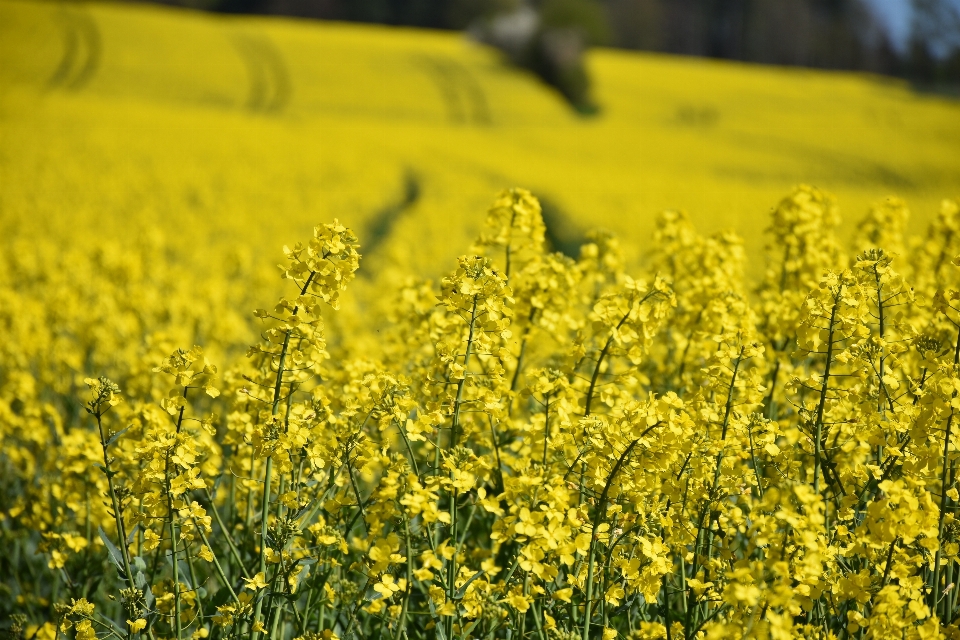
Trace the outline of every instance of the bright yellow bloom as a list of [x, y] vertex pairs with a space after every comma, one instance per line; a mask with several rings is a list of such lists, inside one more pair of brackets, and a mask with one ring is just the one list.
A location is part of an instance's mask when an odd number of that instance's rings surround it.
[[251, 579], [243, 578], [246, 584], [244, 588], [255, 591], [266, 588], [268, 584], [266, 580], [264, 572], [259, 572]]
[[132, 633], [137, 633], [141, 631], [145, 628], [147, 623], [145, 619], [141, 618], [134, 621], [128, 620], [126, 622], [129, 628]]

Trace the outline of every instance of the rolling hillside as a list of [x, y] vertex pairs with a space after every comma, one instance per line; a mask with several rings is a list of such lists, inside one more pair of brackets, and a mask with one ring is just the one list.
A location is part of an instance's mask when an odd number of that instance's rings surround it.
[[573, 246], [586, 227], [607, 226], [639, 249], [656, 213], [665, 208], [685, 208], [704, 232], [732, 226], [757, 257], [769, 208], [797, 182], [809, 182], [836, 194], [847, 226], [854, 223], [871, 203], [891, 193], [908, 199], [916, 232], [935, 214], [940, 198], [960, 192], [960, 103], [914, 93], [899, 82], [869, 76], [784, 69], [600, 50], [589, 61], [602, 114], [585, 120], [571, 113], [557, 95], [527, 74], [506, 67], [496, 53], [448, 33], [256, 18], [213, 16], [154, 7], [108, 4], [3, 2], [0, 9], [0, 223], [8, 233], [76, 234], [94, 228], [98, 237], [123, 238], [153, 226], [190, 236], [189, 249], [225, 245], [266, 256], [319, 221], [337, 217], [357, 230], [367, 257], [392, 256], [434, 275], [470, 241], [494, 192], [508, 186], [525, 186], [544, 199], [557, 246]]

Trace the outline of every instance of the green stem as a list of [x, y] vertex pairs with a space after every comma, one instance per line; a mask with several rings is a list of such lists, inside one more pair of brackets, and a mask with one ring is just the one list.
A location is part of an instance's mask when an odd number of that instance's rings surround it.
[[[169, 526], [173, 572], [174, 604], [174, 624], [177, 640], [182, 638], [181, 601], [179, 582], [179, 572], [176, 527], [176, 517], [173, 505], [173, 498], [170, 485], [170, 458], [168, 453], [166, 461], [166, 491], [168, 500]], [[180, 435], [186, 403], [180, 408], [176, 426], [176, 435]], [[188, 387], [184, 385], [182, 397], [186, 402]]]
[[548, 449], [548, 445], [550, 434], [549, 416], [550, 400], [550, 394], [547, 394], [545, 399], [544, 428], [544, 441], [542, 465], [546, 469]]
[[530, 331], [536, 312], [536, 307], [531, 307], [531, 311], [521, 339], [521, 344], [513, 377], [511, 383], [510, 390], [515, 392], [521, 374], [523, 361]]
[[[260, 570], [266, 578], [266, 554], [272, 475], [273, 466], [272, 461], [272, 455], [268, 455], [266, 459], [261, 508], [261, 519]], [[272, 405], [271, 416], [276, 416], [279, 410], [285, 363], [292, 330], [288, 329], [285, 334], [284, 340], [279, 357], [274, 386], [274, 395]], [[257, 601], [254, 611], [253, 623], [250, 628], [250, 639], [255, 640], [258, 632], [256, 627], [263, 624], [262, 607], [263, 599], [261, 598]], [[301, 289], [300, 296], [305, 295], [317, 272], [311, 272]], [[299, 306], [294, 306], [290, 317], [298, 316]]]
[[[612, 345], [613, 340], [616, 333], [624, 324], [633, 312], [634, 307], [631, 303], [630, 308], [617, 324], [611, 332], [598, 357], [596, 366], [594, 370], [585, 400], [585, 408], [584, 417], [589, 416], [591, 411], [591, 405], [600, 371], [602, 363]], [[637, 302], [637, 307], [641, 306], [649, 299], [659, 293], [655, 288]]]
[[[450, 562], [449, 572], [447, 576], [448, 582], [448, 599], [453, 603], [456, 590], [455, 584], [457, 572], [457, 553], [458, 549], [457, 538], [457, 510], [458, 490], [454, 489], [451, 502], [450, 509], [451, 522], [450, 527], [450, 536], [453, 547], [453, 553]], [[453, 628], [453, 617], [451, 616], [450, 620], [448, 637], [452, 638]]]
[[420, 474], [414, 452], [405, 431], [405, 426], [401, 424], [398, 420], [393, 420], [397, 427], [409, 455], [411, 466], [418, 479], [420, 478]]
[[752, 424], [748, 428], [748, 437], [750, 448], [751, 457], [757, 482], [758, 497], [762, 500], [763, 496], [763, 492], [761, 472], [755, 451], [755, 445], [752, 436]]
[[[268, 529], [269, 513], [270, 488], [272, 476], [272, 456], [268, 456], [266, 460], [262, 498], [261, 511], [261, 533], [259, 567], [259, 572], [263, 574], [266, 580], [266, 556]], [[254, 614], [254, 623], [251, 627], [251, 639], [255, 639], [257, 635], [256, 625], [261, 624], [263, 619], [262, 612], [263, 598], [259, 598], [255, 607]]]
[[408, 613], [410, 594], [413, 584], [413, 577], [412, 573], [413, 562], [408, 521], [404, 517], [404, 530], [406, 549], [406, 574], [407, 582], [405, 595], [400, 617], [398, 621], [394, 640], [401, 640], [401, 632], [405, 631], [406, 621]]
[[491, 440], [494, 448], [496, 463], [497, 461], [497, 491], [498, 495], [503, 493], [505, 489], [503, 474], [503, 468], [500, 455], [499, 442], [493, 422], [492, 418], [487, 414], [488, 421], [490, 426], [491, 436]]
[[473, 296], [466, 351], [464, 356], [463, 375], [457, 382], [457, 390], [454, 408], [453, 421], [451, 435], [451, 448], [457, 446], [459, 437], [460, 417], [460, 412], [462, 401], [462, 397], [472, 350], [477, 308], [478, 294]]
[[735, 385], [744, 352], [744, 347], [741, 347], [735, 363], [730, 384], [728, 390], [728, 394], [725, 406], [725, 410], [720, 442], [721, 448], [717, 455], [713, 484], [713, 492], [717, 489], [721, 472], [721, 466], [723, 455], [723, 445], [726, 437], [733, 404], [733, 397], [735, 389]]
[[[873, 270], [876, 279], [879, 332], [879, 336], [882, 341], [885, 334], [884, 303], [882, 295], [882, 284], [880, 278], [880, 274], [875, 263]], [[884, 409], [883, 398], [886, 395], [889, 400], [889, 395], [884, 382], [885, 362], [885, 357], [882, 350], [884, 346], [881, 346], [879, 362], [879, 380], [880, 392], [878, 395], [878, 412], [883, 413]], [[880, 454], [878, 453], [877, 460], [877, 464], [880, 464]]]
[[197, 614], [201, 621], [204, 617], [202, 599], [197, 591], [200, 584], [198, 580], [191, 552], [190, 553], [189, 543], [185, 541], [184, 550], [184, 555], [186, 559], [190, 575], [190, 578], [194, 592], [195, 600], [197, 607]]
[[830, 372], [832, 363], [834, 343], [834, 336], [836, 321], [836, 315], [842, 290], [842, 284], [835, 292], [828, 329], [828, 335], [826, 361], [824, 373], [816, 415], [815, 438], [814, 483], [814, 493], [820, 494], [820, 480], [822, 449], [823, 416], [826, 403], [826, 397], [829, 386]]
[[535, 601], [533, 604], [534, 618], [537, 632], [538, 640], [547, 640], [543, 628], [541, 621], [542, 615], [542, 608], [538, 608], [537, 604]]
[[168, 507], [170, 516], [169, 523], [169, 530], [171, 541], [171, 547], [173, 571], [174, 605], [174, 623], [177, 640], [181, 640], [182, 634], [181, 607], [179, 581], [179, 573], [177, 543], [175, 519], [172, 503], [172, 499], [168, 482]]
[[209, 541], [199, 522], [194, 518], [194, 525], [199, 533], [203, 543], [210, 551], [213, 556], [213, 563], [219, 577], [223, 584], [227, 589], [232, 598], [237, 605], [241, 605], [237, 595], [234, 590], [230, 581], [227, 577], [220, 563], [212, 549]]
[[128, 584], [132, 589], [136, 587], [130, 563], [126, 539], [126, 532], [119, 501], [112, 478], [114, 474], [110, 467], [110, 461], [108, 455], [108, 444], [102, 425], [102, 413], [94, 413], [97, 423], [102, 447], [104, 464], [104, 472], [107, 478], [109, 491], [116, 523], [120, 549]]
[[[933, 577], [933, 588], [931, 592], [932, 602], [932, 608], [935, 614], [941, 597], [940, 578], [940, 570], [943, 542], [947, 493], [947, 475], [950, 464], [948, 460], [952, 425], [955, 413], [951, 402], [951, 411], [946, 424], [945, 431], [941, 477], [941, 485], [938, 530], [938, 546], [935, 556], [935, 563]], [[960, 325], [958, 325], [958, 336], [955, 348], [954, 371], [960, 363]], [[952, 398], [957, 398], [957, 390], [952, 393]]]
[[615, 331], [620, 329], [629, 317], [632, 310], [631, 308], [618, 323], [615, 330], [611, 332], [598, 357], [585, 400], [585, 408], [584, 417], [589, 416], [591, 412], [591, 405], [600, 371], [602, 363], [608, 352], [614, 337]]
[[649, 427], [636, 439], [631, 442], [617, 461], [608, 477], [598, 502], [597, 509], [592, 527], [589, 549], [588, 572], [587, 576], [586, 589], [585, 611], [582, 636], [582, 640], [589, 640], [589, 635], [591, 623], [591, 616], [593, 601], [593, 579], [595, 571], [595, 556], [598, 539], [597, 531], [605, 513], [609, 490], [620, 469], [631, 452], [644, 436], [662, 423], [658, 422]]
[[208, 500], [215, 519], [222, 532], [234, 559], [237, 564], [239, 569], [245, 578], [250, 579], [251, 577], [240, 557], [239, 551], [234, 542], [217, 509], [212, 495], [208, 489], [204, 488], [205, 493]]

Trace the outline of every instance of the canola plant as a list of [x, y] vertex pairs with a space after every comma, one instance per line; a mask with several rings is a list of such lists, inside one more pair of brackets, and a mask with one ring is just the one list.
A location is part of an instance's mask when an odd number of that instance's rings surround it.
[[[960, 175], [958, 105], [870, 78], [597, 51], [590, 58], [600, 116], [580, 120], [536, 82], [450, 34], [208, 16], [117, 4], [0, 2], [0, 631], [14, 638], [326, 638], [577, 640], [628, 638], [957, 638], [958, 632], [960, 309], [960, 201], [947, 199]], [[867, 217], [841, 220], [834, 197], [801, 181], [812, 180]], [[534, 185], [543, 202], [522, 189], [503, 192], [483, 221], [490, 194], [509, 184]]]
[[[518, 188], [498, 195], [478, 238], [438, 284], [410, 277], [354, 306], [381, 319], [336, 322], [344, 291], [356, 280], [362, 245], [340, 222], [318, 225], [311, 238], [283, 250], [284, 296], [254, 311], [256, 335], [230, 332], [236, 320], [218, 299], [193, 298], [177, 287], [184, 273], [152, 269], [155, 247], [131, 247], [113, 255], [95, 246], [40, 260], [36, 251], [7, 251], [2, 289], [2, 519], [4, 609], [14, 638], [318, 638], [952, 638], [957, 636], [960, 533], [957, 448], [960, 366], [960, 200], [945, 200], [924, 238], [906, 239], [907, 204], [891, 197], [872, 207], [849, 244], [836, 237], [839, 216], [832, 196], [803, 185], [781, 200], [771, 215], [764, 277], [754, 285], [744, 275], [744, 242], [730, 232], [701, 236], [684, 213], [668, 211], [659, 216], [646, 268], [628, 273], [619, 240], [607, 232], [591, 232], [576, 260], [547, 249], [540, 203]], [[242, 334], [250, 340], [245, 355], [235, 342]], [[211, 347], [188, 346], [191, 334]]]

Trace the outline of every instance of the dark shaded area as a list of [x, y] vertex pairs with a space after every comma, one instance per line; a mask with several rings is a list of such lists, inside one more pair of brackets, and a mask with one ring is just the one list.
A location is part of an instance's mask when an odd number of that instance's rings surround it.
[[76, 91], [82, 89], [93, 77], [99, 68], [101, 55], [101, 40], [99, 28], [91, 15], [81, 5], [76, 7], [64, 5], [60, 9], [56, 15], [62, 29], [63, 43], [63, 55], [57, 67], [48, 81], [48, 87]]
[[[421, 193], [421, 186], [420, 181], [414, 171], [408, 169], [404, 175], [402, 192], [398, 198], [386, 204], [372, 216], [361, 237], [363, 244], [363, 255], [368, 256], [373, 255], [379, 247], [389, 236], [394, 226], [407, 210], [419, 200]], [[370, 272], [361, 270], [361, 275], [368, 276]]]
[[612, 16], [613, 38], [618, 45], [629, 48], [775, 64], [830, 68], [888, 70], [895, 55], [884, 33], [865, 5], [853, 0], [705, 0], [608, 0], [607, 5]]
[[623, 48], [771, 64], [831, 69], [861, 70], [907, 78], [920, 88], [956, 93], [960, 87], [960, 5], [954, 0], [913, 0], [909, 46], [897, 48], [868, 0], [157, 0], [166, 3], [216, 11], [281, 15], [445, 29], [467, 29], [474, 38], [498, 47], [513, 64], [530, 70], [556, 89], [581, 113], [594, 112], [589, 79], [582, 60], [586, 48], [599, 44]]
[[[388, 201], [373, 214], [360, 237], [362, 243], [364, 256], [368, 258], [377, 253], [382, 245], [389, 240], [395, 226], [419, 200], [422, 194], [422, 182], [414, 170], [408, 168], [403, 175], [402, 189], [397, 197]], [[587, 241], [585, 231], [575, 222], [575, 218], [566, 211], [553, 199], [539, 195], [538, 199], [541, 205], [543, 219], [545, 226], [545, 239], [547, 247], [574, 259], [579, 258], [581, 246]], [[361, 270], [361, 276], [369, 277], [372, 272]]]
[[289, 74], [285, 63], [281, 55], [274, 45], [261, 34], [240, 34], [233, 36], [232, 41], [246, 68], [249, 81], [249, 90], [246, 107], [253, 112], [268, 114], [281, 112], [288, 102], [292, 89]]
[[574, 221], [574, 217], [565, 212], [557, 203], [548, 197], [539, 196], [545, 228], [545, 239], [548, 246], [552, 249], [574, 259], [579, 258], [581, 246], [586, 242], [586, 235], [583, 229], [579, 228]]
[[677, 107], [674, 118], [676, 124], [683, 126], [705, 129], [713, 126], [717, 124], [720, 118], [720, 113], [715, 107], [707, 105], [682, 104]]
[[913, 0], [909, 47], [900, 52], [870, 3], [860, 0], [656, 0], [605, 0], [611, 27], [611, 44], [626, 48], [781, 65], [844, 70], [860, 70], [908, 78], [916, 84], [960, 84], [960, 10], [952, 0]]
[[457, 124], [472, 124], [487, 125], [491, 122], [488, 104], [485, 93], [481, 85], [469, 70], [457, 61], [446, 57], [434, 55], [417, 56], [417, 63], [423, 68], [435, 85], [445, 106], [450, 121]]

